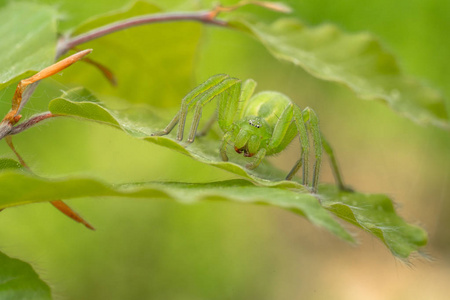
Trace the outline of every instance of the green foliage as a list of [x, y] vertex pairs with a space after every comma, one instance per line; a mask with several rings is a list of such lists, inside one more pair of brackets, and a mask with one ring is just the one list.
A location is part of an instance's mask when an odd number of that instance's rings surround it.
[[[320, 204], [315, 196], [297, 189], [289, 189], [284, 186], [282, 181], [278, 186], [259, 186], [247, 181], [239, 180], [205, 183], [185, 183], [155, 182], [118, 185], [111, 186], [94, 179], [78, 177], [51, 180], [37, 177], [26, 173], [6, 172], [0, 174], [0, 209], [13, 206], [58, 199], [67, 199], [83, 197], [91, 197], [112, 196], [128, 198], [165, 199], [173, 200], [183, 203], [191, 203], [201, 201], [227, 201], [268, 205], [284, 208], [304, 216], [314, 224], [321, 226], [345, 240], [353, 241], [352, 236], [334, 220], [326, 210], [330, 211], [340, 218], [350, 222], [380, 238], [396, 257], [407, 259], [410, 254], [426, 244], [427, 237], [422, 229], [408, 224], [396, 215], [390, 199], [383, 195], [365, 195], [357, 193], [340, 193], [330, 186], [321, 186], [319, 192]], [[25, 190], [19, 188], [27, 186]]]
[[279, 59], [288, 61], [303, 68], [312, 75], [324, 80], [338, 82], [344, 84], [354, 91], [362, 99], [373, 99], [385, 101], [394, 111], [415, 121], [422, 124], [429, 124], [450, 129], [450, 120], [446, 110], [444, 98], [441, 94], [428, 86], [404, 74], [400, 68], [394, 56], [386, 51], [370, 33], [348, 34], [330, 24], [309, 28], [296, 19], [280, 19], [272, 24], [266, 24], [257, 19], [253, 20], [241, 17], [233, 17], [232, 24], [238, 28], [248, 32], [264, 44], [271, 53]]
[[53, 63], [55, 50], [56, 38], [56, 29], [57, 11], [53, 8], [31, 3], [15, 2], [11, 2], [0, 10], [0, 34], [2, 41], [0, 44], [0, 64], [1, 68], [0, 75], [0, 89], [4, 88], [8, 85], [22, 77], [30, 76], [33, 71], [37, 71]]
[[427, 242], [427, 235], [425, 231], [419, 227], [411, 225], [406, 225], [405, 221], [395, 213], [392, 201], [386, 195], [374, 194], [369, 195], [360, 193], [339, 193], [336, 188], [326, 186], [321, 191], [325, 197], [321, 197], [323, 207], [337, 215], [339, 217], [359, 227], [381, 239], [392, 252], [398, 257], [407, 257], [421, 247], [425, 246]]
[[[196, 53], [206, 45], [201, 43], [205, 24], [175, 22], [137, 27], [110, 35], [81, 46], [94, 48], [91, 58], [111, 68], [119, 83], [117, 88], [111, 87], [95, 69], [81, 63], [73, 66], [56, 79], [43, 81], [44, 87], [25, 110], [24, 114], [34, 113], [35, 107], [46, 107], [49, 100], [49, 111], [85, 121], [93, 121], [111, 126], [125, 132], [126, 136], [161, 146], [150, 154], [161, 159], [160, 167], [144, 166], [145, 171], [120, 168], [120, 160], [109, 153], [91, 154], [96, 151], [83, 144], [94, 145], [93, 140], [100, 140], [111, 146], [110, 153], [130, 140], [114, 135], [120, 141], [115, 144], [100, 134], [90, 138], [91, 128], [105, 134], [110, 132], [91, 123], [51, 121], [44, 130], [32, 130], [17, 136], [19, 149], [33, 170], [41, 168], [40, 177], [21, 169], [19, 163], [9, 158], [0, 158], [0, 209], [29, 203], [86, 197], [99, 199], [98, 203], [107, 207], [101, 214], [124, 224], [129, 222], [124, 215], [128, 202], [111, 214], [109, 202], [100, 202], [103, 197], [136, 198], [173, 200], [181, 203], [214, 202], [257, 204], [281, 208], [305, 217], [308, 221], [352, 243], [354, 238], [334, 217], [347, 221], [381, 240], [392, 253], [405, 261], [427, 243], [427, 235], [421, 228], [407, 223], [397, 214], [390, 198], [384, 195], [340, 192], [332, 185], [321, 184], [317, 195], [310, 195], [297, 180], [283, 181], [286, 174], [266, 162], [252, 172], [242, 167], [247, 163], [241, 156], [232, 156], [229, 162], [220, 161], [217, 133], [198, 140], [187, 148], [171, 135], [167, 137], [150, 137], [151, 133], [164, 127], [175, 109], [196, 81], [192, 77], [197, 63], [203, 59]], [[265, 23], [260, 8], [253, 15], [223, 14], [219, 17], [229, 20], [233, 26], [234, 32], [247, 32], [267, 48], [274, 57], [300, 67], [322, 81], [343, 83], [363, 99], [380, 99], [399, 114], [422, 124], [430, 124], [449, 129], [449, 121], [442, 96], [403, 72], [395, 58], [370, 34], [348, 34], [332, 25], [308, 26], [295, 18], [280, 18], [272, 23]], [[0, 73], [1, 105], [8, 106], [15, 81], [53, 63], [58, 33], [82, 33], [101, 25], [127, 17], [163, 11], [157, 6], [140, 0], [117, 11], [123, 1], [97, 1], [88, 11], [75, 1], [58, 1], [58, 6], [11, 2], [0, 7], [2, 41], [0, 48], [2, 69]], [[214, 252], [210, 243], [194, 247], [195, 254], [177, 252], [165, 258], [169, 261], [185, 254], [199, 270], [190, 267], [178, 275], [178, 265], [174, 264], [170, 272], [162, 266], [151, 266], [164, 280], [167, 299], [180, 299], [176, 292], [168, 296], [174, 282], [185, 282], [186, 278], [196, 278], [186, 284], [194, 296], [199, 290], [211, 289], [210, 295], [217, 295], [217, 290], [230, 290], [226, 272], [255, 254], [260, 254], [260, 248], [235, 245], [235, 240], [222, 238], [218, 233], [218, 238], [228, 241], [232, 250], [240, 253], [232, 263], [210, 264], [204, 257], [209, 254], [222, 257], [222, 247]], [[139, 217], [156, 221], [150, 225], [157, 228], [151, 237], [141, 233], [132, 235], [124, 229], [120, 237], [107, 239], [103, 245], [125, 240], [124, 236], [140, 237], [146, 254], [159, 259], [166, 249], [178, 249], [185, 241], [196, 244], [197, 239], [182, 233], [160, 245], [157, 234], [162, 224], [193, 224], [184, 213], [167, 214], [157, 219], [152, 216]], [[33, 299], [29, 294], [22, 294], [15, 285], [3, 284], [8, 265], [15, 272], [27, 272], [27, 279], [20, 282], [19, 288], [27, 289], [24, 285], [39, 286], [43, 296], [49, 298], [49, 290], [24, 263], [9, 258], [0, 253], [0, 298], [3, 289], [17, 298]], [[193, 170], [183, 168], [182, 160], [171, 157], [167, 150], [181, 153], [201, 164], [216, 167], [229, 173], [233, 180], [219, 180], [213, 170], [212, 183], [204, 178], [192, 184]], [[145, 183], [137, 183], [126, 174], [149, 174], [162, 173], [170, 169], [177, 172], [176, 182], [158, 182], [144, 179]], [[125, 173], [117, 175], [119, 184], [109, 182], [88, 168], [104, 157], [115, 157], [107, 162], [108, 172]], [[236, 282], [241, 283], [245, 292], [252, 281], [260, 283], [261, 275], [269, 269], [261, 268], [262, 272], [243, 272]], [[205, 218], [210, 217], [218, 228], [202, 230], [222, 233], [230, 221], [230, 215], [219, 216], [197, 213]], [[84, 297], [84, 288], [96, 291], [104, 274], [90, 277], [90, 283], [75, 283], [79, 298]], [[75, 147], [60, 157], [51, 147], [68, 142]], [[59, 171], [75, 163], [84, 173], [69, 176]], [[40, 238], [47, 236], [54, 241], [55, 235], [40, 232], [37, 225], [32, 237], [47, 246]], [[73, 250], [80, 246], [63, 231], [65, 242], [57, 241], [54, 245], [74, 245]], [[84, 257], [75, 263], [82, 270], [73, 278], [85, 278]], [[123, 258], [128, 245], [114, 245], [119, 257]], [[19, 222], [29, 235], [31, 220], [20, 218]], [[55, 171], [41, 166], [47, 162], [63, 165]], [[53, 262], [53, 251], [67, 252], [68, 248], [47, 247]], [[251, 296], [242, 292], [242, 299], [265, 299], [255, 292]], [[174, 227], [166, 226], [160, 236], [173, 235]], [[112, 269], [119, 265], [115, 258], [103, 263]], [[251, 230], [237, 226], [231, 235], [236, 235]], [[2, 231], [15, 235], [14, 229], [7, 222]], [[62, 96], [51, 101], [60, 89], [67, 90]], [[23, 211], [7, 209], [0, 217], [8, 219], [6, 213]], [[204, 273], [212, 264], [218, 272]], [[61, 11], [65, 13], [57, 28], [56, 22]], [[125, 288], [127, 297], [132, 288], [128, 282]], [[115, 111], [106, 107], [132, 107]], [[136, 251], [140, 266], [144, 255]], [[144, 155], [133, 149], [129, 156]], [[67, 270], [59, 266], [65, 273], [77, 269], [73, 266]], [[42, 224], [43, 220], [37, 215], [34, 220]], [[71, 89], [67, 86], [81, 86], [89, 89], [79, 88]], [[258, 54], [251, 53], [245, 62]], [[147, 265], [143, 263], [142, 268], [148, 273]], [[96, 257], [103, 261], [103, 252]], [[259, 284], [252, 291], [261, 291]], [[116, 272], [124, 278], [118, 266]], [[225, 64], [238, 63], [232, 59]], [[141, 297], [137, 288], [135, 296]], [[72, 160], [76, 155], [80, 160]], [[150, 201], [138, 205], [145, 206]]]
[[[165, 108], [178, 105], [180, 100], [191, 87], [192, 83], [191, 79], [195, 65], [195, 57], [201, 35], [201, 25], [191, 22], [172, 22], [168, 23], [157, 23], [135, 27], [117, 32], [82, 45], [83, 47], [95, 49], [89, 57], [101, 63], [111, 69], [119, 84], [115, 87], [105, 80], [98, 80], [102, 76], [96, 69], [86, 73], [85, 69], [77, 71], [77, 66], [72, 71], [64, 73], [64, 80], [87, 88], [102, 96], [102, 101], [115, 100], [119, 99], [131, 103], [148, 103], [150, 98], [159, 98], [153, 105]], [[124, 18], [159, 12], [160, 8], [146, 2], [138, 1], [132, 6], [127, 5], [124, 9], [100, 15], [86, 22], [74, 29], [76, 33], [83, 33], [108, 22], [113, 22]]]
[[22, 167], [19, 162], [16, 161], [12, 159], [2, 158], [0, 158], [0, 171], [2, 171], [8, 169], [18, 169], [22, 168]]
[[[179, 199], [201, 199], [197, 190], [204, 191], [207, 196], [212, 194], [215, 199], [223, 197], [229, 201], [244, 201], [238, 195], [259, 196], [259, 200], [249, 201], [265, 204], [269, 204], [298, 212], [316, 225], [320, 225], [344, 239], [352, 241], [351, 236], [337, 223], [331, 221], [329, 215], [320, 210], [318, 199], [321, 200], [322, 207], [332, 212], [337, 216], [363, 229], [381, 239], [392, 252], [400, 258], [407, 258], [410, 254], [426, 244], [427, 238], [426, 233], [418, 227], [408, 224], [396, 214], [391, 201], [386, 195], [365, 195], [353, 192], [339, 192], [331, 186], [320, 186], [317, 198], [296, 181], [288, 181], [280, 180], [285, 177], [274, 167], [266, 164], [254, 170], [249, 170], [240, 165], [233, 162], [223, 162], [219, 157], [218, 150], [221, 144], [218, 140], [206, 137], [199, 139], [188, 147], [184, 147], [177, 142], [174, 135], [167, 137], [149, 136], [160, 126], [153, 117], [142, 117], [143, 109], [139, 110], [139, 117], [135, 113], [121, 114], [117, 112], [112, 113], [96, 102], [86, 101], [93, 96], [86, 97], [88, 92], [84, 90], [73, 90], [64, 94], [62, 98], [51, 100], [49, 107], [50, 111], [55, 114], [78, 117], [102, 123], [120, 129], [134, 137], [143, 139], [176, 151], [191, 157], [197, 161], [223, 169], [253, 183], [253, 185], [240, 182], [237, 190], [234, 182], [218, 182], [206, 184], [160, 184], [169, 191], [181, 187], [189, 187], [189, 193], [181, 188]], [[133, 118], [140, 120], [146, 120], [145, 124], [138, 121], [133, 125]], [[314, 209], [308, 211], [304, 206], [314, 205]], [[70, 194], [59, 196], [66, 199]], [[6, 198], [11, 199], [12, 194]]]
[[34, 271], [30, 265], [17, 259], [11, 258], [1, 252], [0, 253], [0, 298], [6, 300], [26, 299], [33, 300], [44, 300], [51, 299], [50, 288], [39, 278], [38, 274]]

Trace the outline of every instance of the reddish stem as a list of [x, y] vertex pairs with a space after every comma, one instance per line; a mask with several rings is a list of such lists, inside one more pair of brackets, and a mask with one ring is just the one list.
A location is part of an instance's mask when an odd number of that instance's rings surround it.
[[60, 115], [53, 114], [50, 112], [44, 112], [46, 113], [39, 114], [32, 117], [26, 121], [22, 123], [11, 128], [10, 133], [9, 131], [8, 135], [13, 135], [21, 132], [37, 124], [38, 123], [47, 119], [60, 116]]
[[136, 17], [123, 20], [104, 26], [65, 40], [63, 39], [58, 46], [56, 57], [58, 57], [62, 55], [70, 49], [87, 42], [111, 33], [132, 27], [145, 24], [178, 21], [194, 21], [221, 26], [228, 26], [227, 22], [221, 20], [215, 19], [216, 15], [213, 11], [200, 11], [202, 12], [180, 13], [172, 13], [154, 14]]

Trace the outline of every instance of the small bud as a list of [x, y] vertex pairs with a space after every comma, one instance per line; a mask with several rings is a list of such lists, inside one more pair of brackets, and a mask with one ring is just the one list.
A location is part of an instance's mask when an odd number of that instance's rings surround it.
[[22, 117], [22, 115], [18, 115], [14, 116], [14, 117], [11, 123], [13, 124], [11, 125], [13, 125], [19, 122]]

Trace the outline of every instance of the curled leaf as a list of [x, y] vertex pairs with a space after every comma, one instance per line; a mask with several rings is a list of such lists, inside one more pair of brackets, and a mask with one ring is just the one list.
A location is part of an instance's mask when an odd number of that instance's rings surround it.
[[395, 57], [385, 49], [375, 37], [368, 33], [349, 34], [330, 24], [326, 24], [315, 27], [307, 27], [297, 19], [289, 18], [279, 19], [271, 24], [266, 24], [256, 19], [235, 15], [230, 15], [230, 24], [250, 34], [263, 44], [276, 58], [290, 62], [304, 69], [312, 75], [320, 79], [344, 84], [356, 93], [362, 99], [383, 101], [399, 114], [421, 124], [427, 124], [450, 129], [450, 118], [447, 112], [444, 98], [440, 93], [421, 82], [407, 75], [401, 70]]

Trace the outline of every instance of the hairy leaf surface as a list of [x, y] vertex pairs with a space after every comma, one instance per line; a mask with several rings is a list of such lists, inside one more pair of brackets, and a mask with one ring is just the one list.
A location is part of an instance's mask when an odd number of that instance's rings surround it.
[[[155, 116], [145, 110], [121, 112], [113, 112], [96, 102], [85, 101], [91, 97], [80, 96], [89, 93], [84, 90], [71, 90], [60, 98], [52, 100], [49, 107], [53, 113], [81, 118], [109, 125], [119, 129], [134, 137], [149, 141], [179, 152], [191, 157], [196, 160], [228, 171], [250, 182], [240, 181], [231, 181], [200, 184], [172, 183], [157, 183], [159, 191], [163, 190], [176, 199], [176, 194], [169, 194], [178, 189], [184, 198], [199, 200], [202, 190], [212, 194], [214, 199], [224, 197], [230, 201], [247, 202], [239, 197], [241, 191], [248, 191], [250, 195], [256, 195], [260, 196], [259, 200], [249, 201], [272, 205], [296, 211], [299, 204], [308, 199], [315, 201], [322, 207], [339, 217], [376, 236], [398, 257], [407, 258], [410, 254], [426, 244], [427, 238], [426, 233], [420, 228], [406, 223], [402, 218], [397, 215], [390, 199], [383, 195], [366, 195], [358, 193], [338, 192], [334, 186], [320, 185], [318, 195], [313, 195], [297, 181], [283, 181], [285, 174], [266, 163], [252, 171], [244, 169], [245, 161], [239, 161], [240, 156], [233, 157], [232, 162], [222, 162], [218, 151], [220, 142], [212, 138], [203, 138], [188, 146], [177, 141], [174, 134], [164, 137], [154, 137], [150, 134], [162, 128], [161, 121]], [[304, 215], [315, 224], [319, 224], [346, 240], [351, 240], [351, 236], [342, 230], [340, 226], [336, 227], [337, 223], [331, 223], [325, 215], [308, 214], [300, 208], [300, 214]], [[234, 184], [239, 182], [239, 190]], [[65, 200], [64, 194], [59, 197]], [[113, 194], [100, 194], [96, 196]]]
[[39, 278], [38, 274], [34, 271], [30, 265], [17, 259], [11, 258], [0, 251], [0, 299], [17, 300], [23, 299], [32, 300], [42, 300], [51, 299], [50, 288]]
[[251, 34], [267, 48], [278, 59], [288, 61], [301, 67], [314, 76], [320, 79], [342, 83], [352, 89], [361, 99], [376, 100], [382, 100], [398, 113], [422, 124], [430, 124], [444, 128], [450, 129], [450, 123], [443, 96], [435, 90], [417, 80], [406, 75], [400, 68], [396, 58], [384, 49], [380, 42], [369, 33], [347, 34], [332, 24], [326, 24], [315, 27], [307, 27], [297, 19], [289, 18], [282, 18], [271, 24], [266, 24], [255, 19], [235, 16], [230, 21], [232, 25]]

